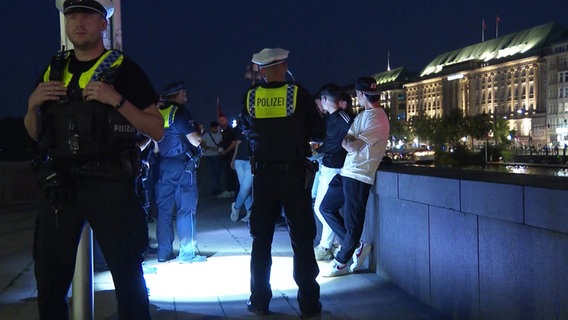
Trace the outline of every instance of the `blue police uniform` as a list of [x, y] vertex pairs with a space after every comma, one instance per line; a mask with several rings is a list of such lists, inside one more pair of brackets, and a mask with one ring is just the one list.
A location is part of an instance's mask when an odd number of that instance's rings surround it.
[[173, 227], [173, 209], [177, 207], [176, 216], [176, 224], [180, 245], [178, 260], [183, 261], [193, 261], [201, 256], [196, 255], [195, 239], [196, 221], [196, 211], [198, 200], [197, 172], [185, 168], [189, 159], [188, 155], [196, 151], [188, 140], [186, 135], [197, 131], [190, 113], [183, 105], [168, 100], [160, 109], [160, 112], [164, 118], [164, 138], [157, 143], [160, 151], [159, 173], [156, 185], [156, 204], [158, 209], [157, 232], [158, 249], [157, 253], [159, 262], [164, 262], [175, 258], [173, 251], [174, 232]]
[[252, 153], [253, 187], [253, 205], [249, 220], [250, 232], [253, 239], [251, 255], [251, 294], [248, 304], [249, 311], [261, 314], [267, 313], [272, 295], [270, 283], [271, 261], [271, 248], [276, 222], [280, 216], [283, 208], [289, 228], [289, 232], [294, 253], [294, 279], [298, 286], [297, 300], [302, 314], [315, 314], [321, 311], [319, 284], [315, 281], [319, 271], [314, 255], [313, 244], [316, 233], [316, 227], [311, 205], [311, 184], [306, 185], [306, 166], [307, 158], [311, 153], [309, 145], [310, 138], [324, 138], [324, 123], [318, 113], [312, 96], [303, 88], [296, 84], [284, 82], [270, 82], [251, 87], [246, 94], [241, 115], [243, 123], [243, 129], [249, 141]]

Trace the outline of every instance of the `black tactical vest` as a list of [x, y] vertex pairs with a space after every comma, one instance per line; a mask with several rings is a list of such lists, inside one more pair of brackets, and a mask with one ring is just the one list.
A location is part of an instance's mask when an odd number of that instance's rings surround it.
[[65, 60], [63, 64], [55, 58], [44, 76], [44, 80], [53, 79], [53, 74], [58, 74], [60, 78], [67, 86], [68, 92], [66, 98], [42, 106], [42, 128], [40, 136], [40, 147], [50, 157], [55, 160], [82, 160], [115, 155], [124, 150], [134, 148], [136, 141], [136, 130], [120, 113], [111, 106], [95, 101], [82, 101], [82, 90], [89, 81], [103, 81], [112, 83], [123, 60], [123, 54], [119, 51], [112, 50], [106, 52], [87, 70], [78, 74], [70, 74], [69, 69], [69, 60], [74, 52], [70, 51], [66, 52]]

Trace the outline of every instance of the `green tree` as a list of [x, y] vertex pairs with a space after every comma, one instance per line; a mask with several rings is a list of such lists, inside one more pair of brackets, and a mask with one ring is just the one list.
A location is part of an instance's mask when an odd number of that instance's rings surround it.
[[443, 150], [443, 146], [445, 145], [447, 140], [446, 138], [448, 134], [445, 125], [444, 121], [442, 117], [435, 117], [429, 119], [431, 131], [430, 137], [430, 141], [436, 151], [439, 152]]
[[441, 139], [445, 143], [455, 147], [459, 145], [462, 137], [466, 135], [465, 123], [466, 124], [462, 110], [457, 108], [451, 110], [448, 114], [443, 117], [441, 126], [442, 125], [441, 129], [443, 130]]
[[401, 120], [395, 119], [391, 119], [389, 120], [390, 130], [390, 140], [393, 141], [397, 142], [400, 140], [406, 142], [409, 136], [409, 133], [407, 125]]
[[507, 138], [510, 132], [508, 124], [508, 122], [505, 118], [498, 116], [494, 118], [493, 126], [494, 125], [493, 129], [493, 133], [496, 145], [497, 144], [509, 144], [509, 140]]
[[409, 124], [410, 132], [421, 141], [427, 141], [433, 139], [433, 124], [431, 120], [424, 112], [420, 112], [419, 114], [415, 115], [409, 119]]
[[489, 134], [493, 127], [490, 116], [485, 113], [477, 114], [473, 116], [466, 116], [466, 134], [472, 138], [472, 147], [473, 145], [473, 140], [487, 140]]

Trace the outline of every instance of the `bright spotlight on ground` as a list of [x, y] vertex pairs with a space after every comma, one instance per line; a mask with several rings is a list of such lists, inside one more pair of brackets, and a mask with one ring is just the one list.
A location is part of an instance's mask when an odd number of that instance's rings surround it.
[[[150, 293], [150, 301], [166, 301], [188, 302], [211, 301], [212, 298], [221, 297], [225, 300], [244, 300], [250, 293], [250, 256], [246, 255], [230, 256], [209, 257], [206, 262], [198, 263], [180, 263], [175, 260], [165, 263], [159, 263], [155, 262], [146, 264], [145, 269], [151, 272], [145, 272], [146, 283]], [[281, 291], [298, 290], [292, 275], [293, 262], [292, 257], [273, 257], [271, 280], [272, 289]], [[113, 290], [114, 286], [109, 271], [95, 275], [95, 290]], [[330, 280], [329, 278], [318, 277], [318, 282], [322, 284]], [[326, 264], [320, 264], [320, 270]]]

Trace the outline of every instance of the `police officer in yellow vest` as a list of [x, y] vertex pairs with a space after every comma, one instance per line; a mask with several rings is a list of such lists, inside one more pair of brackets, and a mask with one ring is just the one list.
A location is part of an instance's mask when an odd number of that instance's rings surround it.
[[316, 227], [311, 205], [311, 184], [314, 172], [311, 161], [306, 160], [311, 154], [309, 143], [310, 139], [324, 139], [324, 123], [317, 110], [313, 97], [302, 87], [292, 82], [286, 82], [288, 51], [280, 48], [267, 48], [253, 55], [252, 62], [259, 66], [260, 73], [265, 82], [249, 89], [245, 97], [241, 114], [244, 131], [250, 143], [252, 155], [251, 168], [253, 172], [253, 196], [254, 202], [249, 220], [250, 232], [253, 239], [251, 258], [251, 295], [247, 304], [248, 311], [261, 315], [269, 313], [269, 305], [272, 295], [270, 283], [271, 261], [271, 248], [276, 220], [281, 216], [282, 208], [285, 213], [294, 254], [294, 279], [298, 286], [297, 299], [301, 313], [305, 316], [321, 314], [320, 287], [316, 280], [319, 270], [314, 256], [313, 245], [316, 232]]
[[180, 262], [204, 262], [207, 257], [196, 254], [197, 249], [195, 243], [196, 221], [196, 212], [198, 199], [197, 176], [196, 170], [201, 153], [201, 135], [190, 113], [184, 105], [187, 101], [187, 91], [184, 81], [175, 81], [165, 86], [163, 94], [166, 100], [160, 110], [164, 120], [164, 138], [157, 142], [160, 155], [158, 179], [156, 185], [156, 204], [158, 208], [158, 216], [157, 220], [158, 262], [166, 262], [177, 257], [173, 250], [174, 234], [172, 213], [175, 207], [176, 213], [176, 224], [180, 247], [178, 258]]
[[107, 261], [114, 280], [119, 319], [150, 319], [149, 304], [142, 268], [143, 254], [148, 245], [148, 232], [145, 213], [135, 193], [134, 182], [139, 170], [139, 149], [135, 146], [137, 131], [159, 141], [163, 135], [163, 120], [155, 104], [159, 97], [142, 69], [120, 51], [106, 49], [103, 44], [103, 33], [113, 12], [112, 0], [56, 0], [56, 6], [65, 16], [65, 30], [75, 49], [56, 54], [29, 98], [24, 123], [29, 136], [38, 142], [40, 154], [35, 165], [40, 187], [33, 256], [38, 295], [39, 319], [69, 319], [67, 296], [73, 275], [78, 242], [85, 223], [89, 223]]

